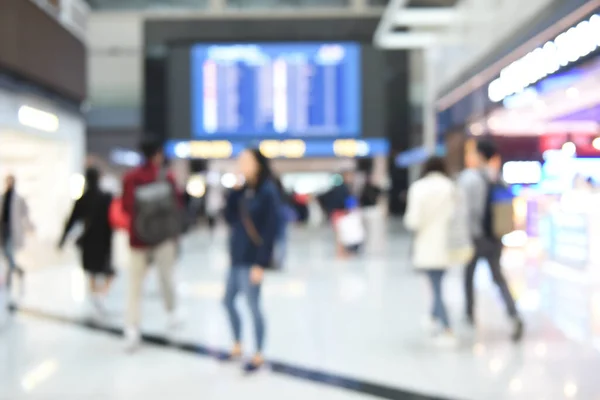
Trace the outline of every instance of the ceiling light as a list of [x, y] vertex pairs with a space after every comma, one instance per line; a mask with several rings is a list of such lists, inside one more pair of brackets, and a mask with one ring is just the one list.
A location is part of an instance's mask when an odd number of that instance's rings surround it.
[[596, 137], [592, 142], [592, 145], [596, 150], [600, 150], [600, 137]]
[[18, 120], [22, 125], [43, 131], [50, 132], [56, 132], [59, 127], [59, 118], [54, 114], [44, 111], [28, 106], [21, 106], [18, 112]]

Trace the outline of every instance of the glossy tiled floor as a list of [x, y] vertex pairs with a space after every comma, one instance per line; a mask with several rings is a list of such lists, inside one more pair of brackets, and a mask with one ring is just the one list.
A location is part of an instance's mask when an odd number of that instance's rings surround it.
[[[568, 340], [539, 309], [543, 301], [519, 253], [508, 253], [505, 258], [512, 285], [528, 323], [527, 339], [517, 347], [508, 341], [509, 326], [484, 265], [477, 271], [480, 328], [474, 333], [461, 324], [462, 296], [461, 270], [452, 271], [446, 284], [446, 295], [460, 338], [460, 346], [452, 351], [434, 348], [422, 331], [420, 322], [428, 307], [428, 289], [407, 263], [408, 237], [395, 226], [381, 225], [372, 235], [366, 254], [354, 260], [336, 261], [327, 229], [305, 228], [293, 231], [286, 272], [268, 275], [264, 289], [264, 308], [269, 322], [267, 357], [273, 361], [365, 382], [451, 399], [600, 399], [600, 381], [596, 380], [600, 357], [587, 340]], [[281, 398], [285, 389], [285, 398], [336, 399], [369, 398], [364, 395], [269, 372], [250, 380], [242, 380], [236, 368], [220, 366], [210, 359], [171, 349], [148, 346], [134, 356], [123, 355], [119, 341], [113, 336], [19, 315], [0, 332], [0, 399], [42, 398], [47, 399], [158, 399], [168, 392], [172, 398]], [[213, 239], [201, 232], [186, 238], [178, 272], [178, 290], [186, 323], [173, 340], [194, 343], [217, 349], [227, 349], [230, 343], [228, 325], [220, 302], [227, 265], [223, 231]], [[74, 262], [35, 268], [28, 278], [20, 306], [58, 316], [85, 318], [88, 314], [81, 274]], [[155, 278], [150, 270], [144, 304], [144, 332], [163, 336], [165, 322]], [[121, 327], [126, 273], [123, 269], [108, 302], [112, 314], [104, 324]], [[124, 265], [126, 257], [120, 249], [117, 260]], [[247, 328], [245, 336], [251, 344], [251, 332]]]

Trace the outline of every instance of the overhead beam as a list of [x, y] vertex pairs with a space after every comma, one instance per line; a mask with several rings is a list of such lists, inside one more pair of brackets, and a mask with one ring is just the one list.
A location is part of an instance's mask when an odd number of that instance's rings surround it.
[[408, 0], [390, 0], [385, 8], [379, 23], [376, 29], [374, 37], [374, 44], [377, 46], [382, 47], [383, 40], [386, 39], [386, 36], [392, 34], [394, 29], [394, 20], [398, 12], [403, 9], [407, 6]]
[[400, 27], [439, 27], [455, 25], [460, 23], [462, 19], [460, 11], [453, 8], [430, 8], [404, 9], [397, 11], [393, 19], [393, 25]]
[[376, 43], [377, 46], [382, 49], [392, 50], [401, 49], [421, 49], [430, 47], [438, 44], [439, 38], [437, 34], [430, 32], [394, 32], [383, 35]]

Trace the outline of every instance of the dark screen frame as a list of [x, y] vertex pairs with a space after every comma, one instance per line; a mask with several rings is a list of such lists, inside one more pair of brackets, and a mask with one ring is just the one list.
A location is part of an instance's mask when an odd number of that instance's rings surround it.
[[[328, 139], [346, 137], [358, 138], [363, 137], [385, 137], [385, 107], [380, 105], [385, 95], [385, 83], [381, 78], [384, 73], [385, 59], [383, 52], [377, 50], [370, 44], [359, 44], [360, 48], [360, 67], [361, 81], [359, 97], [360, 107], [360, 127], [358, 135], [319, 135], [295, 136], [295, 138]], [[214, 44], [212, 43], [196, 43], [189, 45], [170, 46], [167, 61], [167, 95], [168, 137], [175, 139], [191, 139], [206, 140], [206, 137], [194, 137], [192, 123], [192, 100], [193, 94], [191, 90], [191, 49], [196, 44]], [[277, 138], [277, 135], [261, 135], [257, 137], [253, 137], [234, 135], [230, 137], [219, 135], [219, 139], [243, 140], [261, 138], [259, 139]], [[373, 79], [365, 79], [366, 75]]]
[[[190, 138], [191, 130], [180, 124], [191, 124], [190, 105], [181, 105], [179, 100], [170, 100], [179, 96], [189, 100], [189, 62], [173, 67], [171, 57], [177, 48], [187, 48], [196, 43], [292, 42], [338, 42], [353, 41], [363, 45], [363, 55], [372, 43], [373, 35], [379, 21], [378, 17], [356, 17], [289, 18], [171, 19], [148, 19], [144, 23], [145, 57], [144, 131], [167, 138]], [[389, 139], [393, 148], [406, 148], [411, 129], [409, 95], [409, 51], [383, 51], [374, 49], [372, 59], [381, 58], [376, 71], [370, 75], [363, 66], [363, 91], [381, 92], [369, 103], [364, 100], [372, 96], [363, 92], [363, 137], [383, 137]], [[179, 73], [188, 79], [176, 78]], [[368, 75], [378, 79], [367, 80]]]

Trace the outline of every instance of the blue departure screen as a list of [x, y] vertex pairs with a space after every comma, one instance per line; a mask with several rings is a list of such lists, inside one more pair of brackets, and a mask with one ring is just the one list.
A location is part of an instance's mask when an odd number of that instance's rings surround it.
[[192, 90], [192, 131], [194, 137], [203, 138], [210, 136], [358, 136], [361, 132], [361, 119], [360, 46], [355, 43], [265, 43], [261, 44], [226, 44], [194, 45], [191, 50]]

